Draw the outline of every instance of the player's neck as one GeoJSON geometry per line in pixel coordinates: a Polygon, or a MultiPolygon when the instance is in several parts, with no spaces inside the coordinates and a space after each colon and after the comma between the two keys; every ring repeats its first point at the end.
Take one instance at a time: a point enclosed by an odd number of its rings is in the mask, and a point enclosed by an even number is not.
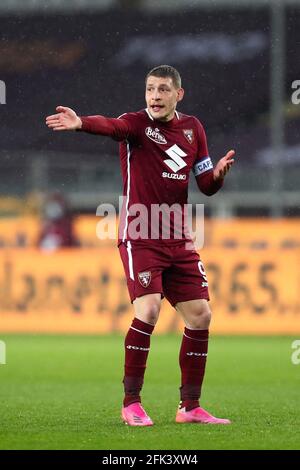
{"type": "Polygon", "coordinates": [[[178,119],[176,111],[173,112],[173,113],[164,118],[160,119],[153,119],[156,121],[163,124],[169,124],[173,122],[171,121],[177,121],[178,119]]]}

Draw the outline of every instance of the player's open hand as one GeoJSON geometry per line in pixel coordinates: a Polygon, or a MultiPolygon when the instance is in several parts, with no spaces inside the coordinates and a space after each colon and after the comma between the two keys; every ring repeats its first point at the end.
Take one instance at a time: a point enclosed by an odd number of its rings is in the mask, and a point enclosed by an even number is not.
{"type": "Polygon", "coordinates": [[[234,150],[230,150],[224,157],[219,160],[214,169],[214,180],[216,180],[223,179],[230,169],[233,164],[235,160],[234,159],[235,152],[234,150]]]}
{"type": "Polygon", "coordinates": [[[51,115],[46,118],[46,125],[55,131],[69,130],[73,130],[80,129],[82,125],[82,121],[72,109],[67,107],[59,106],[56,108],[57,114],[51,115]]]}

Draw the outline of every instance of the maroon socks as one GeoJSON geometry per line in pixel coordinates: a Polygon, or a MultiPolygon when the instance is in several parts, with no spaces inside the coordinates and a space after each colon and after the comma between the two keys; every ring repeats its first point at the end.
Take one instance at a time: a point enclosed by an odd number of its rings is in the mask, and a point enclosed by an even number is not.
{"type": "Polygon", "coordinates": [[[179,359],[181,371],[181,376],[182,380],[180,389],[181,401],[181,408],[185,407],[186,411],[189,411],[194,408],[199,406],[199,400],[201,393],[201,389],[205,371],[208,346],[208,340],[209,334],[208,330],[191,330],[185,327],[181,346],[179,359]]]}
{"type": "MultiPolygon", "coordinates": [[[[180,388],[181,404],[187,411],[199,406],[199,402],[205,370],[208,346],[208,339],[209,335],[208,330],[192,330],[185,328],[181,346],[179,359],[182,379],[180,388]]],[[[134,317],[134,319],[125,339],[125,373],[123,381],[125,393],[125,397],[123,403],[125,407],[133,403],[141,401],[140,394],[143,385],[145,369],[150,346],[150,338],[155,327],[134,317]]]]}
{"type": "Polygon", "coordinates": [[[135,317],[125,339],[125,373],[123,381],[124,386],[125,396],[123,403],[124,407],[136,402],[140,402],[140,392],[142,388],[147,359],[150,347],[150,339],[154,328],[155,327],[136,318],[135,317]]]}

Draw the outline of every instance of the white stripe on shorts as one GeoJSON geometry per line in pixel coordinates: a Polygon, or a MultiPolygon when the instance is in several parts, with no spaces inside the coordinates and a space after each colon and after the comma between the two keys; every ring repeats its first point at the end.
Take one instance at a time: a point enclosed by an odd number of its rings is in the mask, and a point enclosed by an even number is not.
{"type": "Polygon", "coordinates": [[[131,243],[129,240],[127,243],[127,249],[129,265],[129,269],[130,279],[135,280],[134,275],[133,266],[132,249],[131,243]]]}

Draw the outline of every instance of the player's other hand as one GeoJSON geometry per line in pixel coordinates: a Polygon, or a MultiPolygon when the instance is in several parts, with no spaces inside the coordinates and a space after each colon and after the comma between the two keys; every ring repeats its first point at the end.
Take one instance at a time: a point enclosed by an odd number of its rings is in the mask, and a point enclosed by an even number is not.
{"type": "Polygon", "coordinates": [[[235,160],[234,159],[235,152],[234,150],[230,150],[224,157],[219,160],[214,169],[214,179],[215,181],[221,179],[223,179],[230,169],[233,164],[235,160]]]}
{"type": "Polygon", "coordinates": [[[57,114],[51,115],[46,118],[46,125],[55,131],[70,130],[74,130],[82,128],[82,122],[75,112],[75,111],[68,107],[58,106],[56,108],[57,114]]]}

